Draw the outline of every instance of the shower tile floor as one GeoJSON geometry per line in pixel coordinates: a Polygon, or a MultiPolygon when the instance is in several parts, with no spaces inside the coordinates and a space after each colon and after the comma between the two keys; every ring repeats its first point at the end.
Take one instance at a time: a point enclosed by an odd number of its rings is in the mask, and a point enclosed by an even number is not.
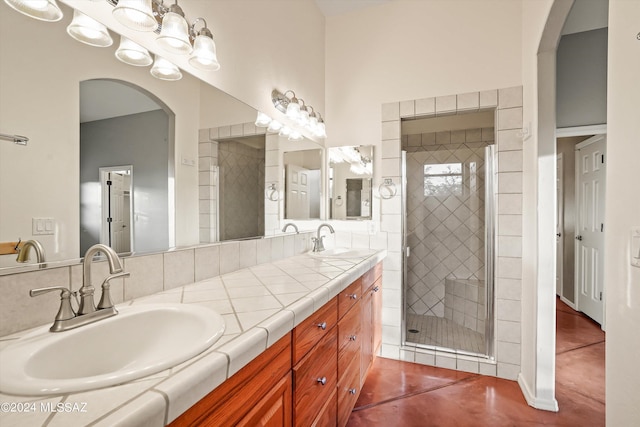
{"type": "Polygon", "coordinates": [[[484,335],[444,318],[425,315],[407,314],[407,319],[406,323],[407,331],[406,337],[407,341],[412,343],[437,346],[481,354],[485,354],[485,344],[484,335]]]}

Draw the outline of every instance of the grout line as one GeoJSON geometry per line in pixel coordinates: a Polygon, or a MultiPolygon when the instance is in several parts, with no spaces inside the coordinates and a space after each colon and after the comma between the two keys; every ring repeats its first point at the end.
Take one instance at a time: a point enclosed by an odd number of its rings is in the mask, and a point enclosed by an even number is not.
{"type": "Polygon", "coordinates": [[[372,403],[362,406],[353,408],[352,412],[355,412],[368,409],[384,404],[396,401],[439,390],[450,386],[454,386],[466,382],[471,381],[481,376],[478,374],[472,374],[468,377],[445,384],[427,389],[417,391],[405,394],[387,399],[377,402],[372,403]]]}
{"type": "Polygon", "coordinates": [[[556,355],[561,355],[569,352],[578,350],[586,348],[592,346],[600,344],[607,342],[603,339],[603,340],[596,342],[591,343],[582,345],[577,347],[566,350],[561,352],[557,352],[556,355]]]}

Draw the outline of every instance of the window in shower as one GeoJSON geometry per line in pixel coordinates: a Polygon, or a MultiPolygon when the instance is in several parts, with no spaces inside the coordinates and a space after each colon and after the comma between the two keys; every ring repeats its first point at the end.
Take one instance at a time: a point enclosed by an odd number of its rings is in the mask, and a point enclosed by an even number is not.
{"type": "Polygon", "coordinates": [[[451,194],[461,196],[463,189],[463,177],[462,173],[463,167],[463,163],[448,163],[444,164],[424,164],[424,193],[425,197],[434,196],[441,196],[451,194]]]}

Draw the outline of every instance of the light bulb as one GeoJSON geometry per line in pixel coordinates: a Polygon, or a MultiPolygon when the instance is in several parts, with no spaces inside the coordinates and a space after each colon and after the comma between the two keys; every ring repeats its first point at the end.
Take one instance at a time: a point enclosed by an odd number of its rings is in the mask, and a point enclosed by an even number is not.
{"type": "Polygon", "coordinates": [[[192,55],[188,63],[197,68],[210,71],[216,71],[220,69],[220,65],[217,58],[216,46],[213,40],[211,32],[205,27],[200,30],[194,41],[194,46],[192,55]]]}
{"type": "Polygon", "coordinates": [[[97,47],[107,47],[113,45],[113,40],[105,26],[101,23],[75,9],[72,21],[67,28],[67,33],[76,40],[89,45],[97,47]]]}
{"type": "Polygon", "coordinates": [[[120,44],[115,53],[116,58],[127,64],[135,66],[147,66],[152,64],[153,60],[147,49],[128,39],[121,36],[120,44]]]}
{"type": "Polygon", "coordinates": [[[55,0],[5,0],[5,3],[18,12],[35,19],[50,22],[55,22],[61,20],[64,15],[55,0]]]}
{"type": "Polygon", "coordinates": [[[189,30],[187,22],[184,17],[184,14],[178,5],[175,4],[170,7],[170,11],[166,13],[162,21],[162,29],[156,41],[168,52],[180,54],[188,54],[192,52],[192,47],[189,40],[189,30]]]}
{"type": "Polygon", "coordinates": [[[154,64],[150,71],[153,76],[161,80],[174,81],[180,80],[182,78],[182,74],[177,66],[169,61],[161,57],[156,55],[154,64]]]}
{"type": "Polygon", "coordinates": [[[158,24],[153,14],[152,5],[151,6],[152,0],[119,0],[112,12],[115,19],[123,25],[131,29],[139,31],[153,31],[157,28],[158,24]]]}

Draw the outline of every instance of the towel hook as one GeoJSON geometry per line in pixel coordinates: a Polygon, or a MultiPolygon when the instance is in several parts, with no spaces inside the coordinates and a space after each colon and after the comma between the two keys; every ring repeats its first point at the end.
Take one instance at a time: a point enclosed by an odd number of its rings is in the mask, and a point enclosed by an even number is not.
{"type": "Polygon", "coordinates": [[[271,183],[265,192],[266,196],[267,199],[271,201],[278,201],[279,197],[276,183],[271,183]]]}

